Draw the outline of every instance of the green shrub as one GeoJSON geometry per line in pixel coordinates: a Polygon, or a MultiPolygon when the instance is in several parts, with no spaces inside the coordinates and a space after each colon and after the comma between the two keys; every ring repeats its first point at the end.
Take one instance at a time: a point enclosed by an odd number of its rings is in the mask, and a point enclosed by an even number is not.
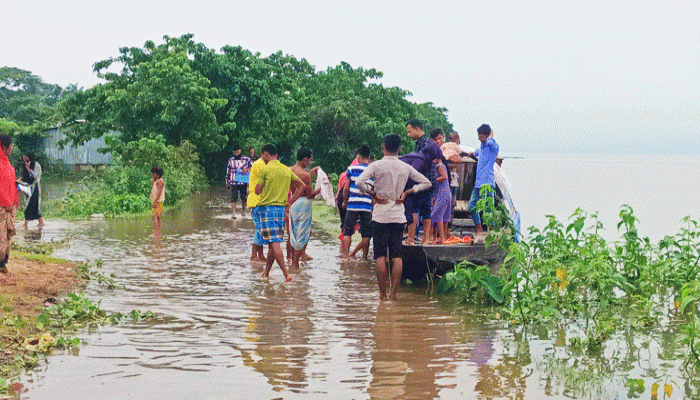
{"type": "Polygon", "coordinates": [[[128,213],[140,213],[148,211],[152,206],[149,197],[151,190],[151,175],[150,170],[152,166],[161,166],[164,170],[163,178],[166,185],[166,205],[173,205],[191,194],[206,187],[207,182],[193,145],[185,141],[179,146],[167,146],[161,138],[155,139],[144,139],[126,144],[111,140],[115,150],[115,164],[100,171],[91,173],[83,178],[72,191],[54,205],[51,211],[59,216],[85,216],[96,213],[108,215],[116,215],[128,213]]]}

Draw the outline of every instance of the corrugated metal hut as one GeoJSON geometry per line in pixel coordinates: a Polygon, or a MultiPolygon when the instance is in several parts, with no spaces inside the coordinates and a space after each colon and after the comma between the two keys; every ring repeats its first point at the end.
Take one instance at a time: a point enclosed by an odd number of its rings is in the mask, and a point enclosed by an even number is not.
{"type": "Polygon", "coordinates": [[[52,127],[47,130],[47,136],[44,141],[44,150],[47,157],[51,162],[61,163],[67,166],[71,166],[78,170],[93,169],[105,165],[111,165],[113,160],[111,153],[102,153],[97,150],[106,147],[103,137],[91,140],[79,146],[74,146],[68,143],[61,149],[58,142],[65,139],[64,127],[52,127]]]}

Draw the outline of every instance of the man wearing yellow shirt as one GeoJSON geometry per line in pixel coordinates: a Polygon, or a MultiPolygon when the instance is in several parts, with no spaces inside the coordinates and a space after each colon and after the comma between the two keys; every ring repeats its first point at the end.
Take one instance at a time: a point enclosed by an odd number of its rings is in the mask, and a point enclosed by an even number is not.
{"type": "Polygon", "coordinates": [[[268,244],[269,248],[266,263],[266,267],[262,275],[264,279],[268,277],[273,263],[277,261],[288,283],[292,278],[287,270],[280,243],[284,240],[284,227],[285,215],[288,210],[288,206],[294,203],[303,192],[306,186],[287,166],[281,164],[277,158],[277,148],[270,143],[262,147],[262,157],[266,163],[265,167],[260,171],[255,189],[255,193],[260,197],[257,205],[260,221],[260,232],[263,244],[268,244]],[[291,198],[287,201],[290,186],[295,189],[294,193],[291,198]]]}
{"type": "Polygon", "coordinates": [[[265,262],[266,260],[263,250],[263,240],[260,231],[260,219],[258,209],[259,196],[255,192],[255,187],[257,184],[260,171],[267,165],[263,158],[258,158],[252,165],[250,173],[248,190],[249,194],[247,198],[247,206],[250,211],[255,227],[255,232],[252,244],[252,249],[250,261],[258,261],[265,262]]]}

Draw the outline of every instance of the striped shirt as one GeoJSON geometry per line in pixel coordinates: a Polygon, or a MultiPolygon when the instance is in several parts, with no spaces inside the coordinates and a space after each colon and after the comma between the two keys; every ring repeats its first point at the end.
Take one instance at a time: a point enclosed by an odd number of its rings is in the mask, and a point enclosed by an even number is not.
{"type": "Polygon", "coordinates": [[[245,169],[251,170],[252,163],[249,157],[245,156],[242,156],[238,158],[234,157],[230,158],[228,163],[227,170],[227,185],[248,185],[244,182],[235,182],[236,173],[241,172],[245,169]]]}
{"type": "Polygon", "coordinates": [[[350,211],[363,211],[372,212],[372,200],[370,196],[360,191],[356,184],[357,177],[367,168],[368,164],[359,163],[356,165],[348,167],[346,173],[350,180],[349,196],[347,210],[350,211]]]}

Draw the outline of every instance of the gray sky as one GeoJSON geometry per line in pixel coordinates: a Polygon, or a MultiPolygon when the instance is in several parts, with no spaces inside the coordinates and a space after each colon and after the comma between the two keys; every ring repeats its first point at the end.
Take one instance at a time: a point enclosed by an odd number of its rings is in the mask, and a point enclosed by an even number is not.
{"type": "Polygon", "coordinates": [[[218,50],[226,44],[242,46],[265,56],[278,51],[306,59],[320,70],[346,61],[354,67],[376,68],[385,74],[379,83],[412,91],[414,102],[430,102],[449,109],[449,118],[467,145],[476,145],[476,127],[489,122],[505,156],[528,152],[596,152],[700,155],[700,2],[553,2],[375,1],[202,1],[40,1],[3,3],[0,35],[4,36],[0,65],[27,69],[48,83],[89,87],[99,82],[92,70],[92,63],[118,54],[119,46],[141,46],[149,39],[162,44],[162,37],[193,33],[196,41],[218,50]]]}

